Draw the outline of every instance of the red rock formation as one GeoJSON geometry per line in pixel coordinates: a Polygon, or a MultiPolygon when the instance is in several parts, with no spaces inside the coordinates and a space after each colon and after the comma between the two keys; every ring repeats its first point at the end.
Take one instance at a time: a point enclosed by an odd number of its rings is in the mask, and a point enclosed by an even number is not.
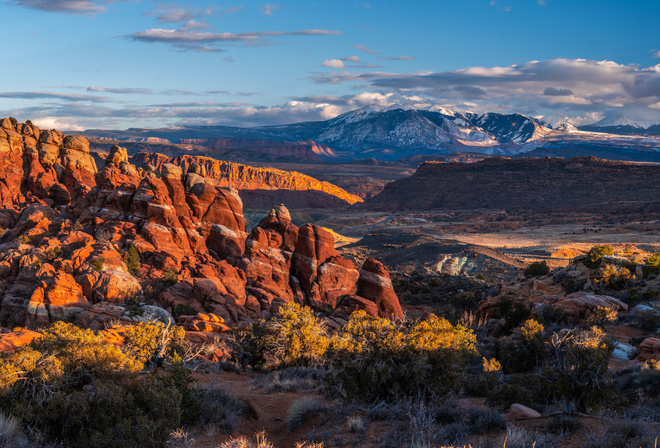
{"type": "MultiPolygon", "coordinates": [[[[138,168],[129,163],[126,149],[113,145],[101,171],[97,173],[87,140],[0,119],[0,160],[8,164],[0,167],[0,225],[7,229],[0,239],[0,320],[4,325],[38,327],[63,319],[100,331],[110,322],[129,323],[133,320],[122,303],[148,296],[164,308],[152,307],[159,319],[172,320],[168,312],[181,311],[180,305],[190,306],[199,315],[186,324],[201,339],[229,330],[225,322],[244,326],[263,310],[274,312],[286,301],[295,300],[334,315],[334,324],[341,323],[351,310],[364,309],[373,314],[397,316],[393,291],[359,286],[364,282],[352,262],[337,253],[332,235],[319,227],[307,225],[299,229],[284,206],[280,204],[246,236],[241,198],[235,190],[221,186],[208,176],[217,168],[214,164],[193,162],[179,166],[161,161],[138,168]]],[[[274,172],[257,172],[234,167],[234,175],[244,176],[246,182],[276,179],[274,172]]],[[[112,333],[119,344],[121,335],[112,333]]]]}
{"type": "Polygon", "coordinates": [[[358,283],[358,295],[374,302],[378,307],[379,313],[381,317],[390,317],[398,319],[403,319],[403,312],[391,282],[388,271],[382,263],[372,258],[367,258],[362,266],[358,283]]]}
{"type": "Polygon", "coordinates": [[[639,360],[643,361],[655,359],[660,359],[660,339],[658,338],[650,337],[643,340],[640,345],[640,354],[638,358],[639,360]]]}
{"type": "Polygon", "coordinates": [[[284,171],[272,168],[256,168],[236,163],[221,161],[207,157],[186,155],[173,158],[151,153],[139,153],[132,157],[135,165],[144,167],[150,165],[157,168],[166,163],[182,166],[184,172],[190,172],[190,168],[195,164],[204,169],[204,177],[215,180],[217,185],[242,190],[293,190],[297,191],[316,190],[336,197],[351,205],[363,200],[328,182],[323,182],[301,173],[284,171]]]}
{"type": "Polygon", "coordinates": [[[36,338],[41,337],[41,334],[37,332],[22,328],[17,328],[12,331],[9,331],[5,329],[1,329],[0,338],[0,352],[5,352],[12,351],[24,345],[31,343],[36,338]]]}

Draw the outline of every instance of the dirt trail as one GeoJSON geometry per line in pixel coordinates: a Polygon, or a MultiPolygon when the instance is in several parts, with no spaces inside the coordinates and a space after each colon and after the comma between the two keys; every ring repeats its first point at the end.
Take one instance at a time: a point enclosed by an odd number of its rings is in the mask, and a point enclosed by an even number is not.
{"type": "MultiPolygon", "coordinates": [[[[225,372],[214,374],[196,374],[195,377],[198,381],[198,385],[202,386],[222,388],[240,398],[248,400],[259,415],[257,420],[244,416],[235,436],[244,435],[251,438],[258,432],[265,431],[268,439],[277,448],[289,448],[294,447],[296,442],[301,440],[301,431],[289,432],[286,420],[287,412],[294,401],[307,397],[316,398],[317,396],[307,393],[276,392],[268,393],[263,389],[257,389],[252,386],[250,375],[225,372]]],[[[231,436],[220,433],[215,436],[209,436],[197,437],[195,447],[217,447],[231,436]]]]}

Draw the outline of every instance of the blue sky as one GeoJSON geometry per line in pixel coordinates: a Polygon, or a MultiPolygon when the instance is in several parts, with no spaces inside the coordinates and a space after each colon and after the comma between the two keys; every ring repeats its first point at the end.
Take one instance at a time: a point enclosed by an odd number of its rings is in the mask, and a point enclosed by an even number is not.
{"type": "Polygon", "coordinates": [[[577,124],[591,123],[608,116],[621,114],[660,123],[660,1],[525,0],[448,0],[359,2],[343,1],[182,1],[178,3],[143,0],[0,0],[0,34],[3,44],[3,68],[0,72],[0,115],[63,129],[161,127],[182,124],[220,124],[246,126],[326,119],[372,103],[387,107],[397,104],[423,108],[440,107],[475,111],[518,112],[536,116],[567,117],[577,124]]]}

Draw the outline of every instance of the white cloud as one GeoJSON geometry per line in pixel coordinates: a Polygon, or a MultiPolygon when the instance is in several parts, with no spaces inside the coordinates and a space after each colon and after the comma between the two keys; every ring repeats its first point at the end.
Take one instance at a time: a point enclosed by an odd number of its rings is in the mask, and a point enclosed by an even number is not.
{"type": "Polygon", "coordinates": [[[273,11],[279,9],[279,6],[276,4],[267,3],[261,8],[261,12],[266,15],[271,16],[273,15],[273,11]]]}
{"type": "Polygon", "coordinates": [[[75,120],[57,118],[55,117],[43,117],[41,118],[36,118],[32,120],[34,124],[42,129],[51,129],[64,130],[77,131],[81,132],[85,130],[85,128],[77,123],[75,120]]]}
{"type": "Polygon", "coordinates": [[[343,61],[339,59],[327,59],[323,61],[322,61],[321,65],[325,67],[343,69],[346,67],[343,61]]]}
{"type": "Polygon", "coordinates": [[[293,36],[325,36],[341,34],[342,31],[317,29],[313,29],[290,31],[266,31],[233,33],[227,32],[222,33],[200,32],[184,28],[178,29],[153,28],[127,35],[122,37],[135,41],[154,43],[167,43],[180,50],[209,51],[223,51],[220,46],[226,43],[237,42],[257,44],[265,44],[270,37],[293,36]]]}
{"type": "Polygon", "coordinates": [[[659,102],[649,105],[648,107],[655,110],[660,110],[660,102],[659,102]]]}
{"type": "Polygon", "coordinates": [[[363,45],[350,45],[353,47],[370,54],[379,54],[381,53],[377,51],[370,48],[370,47],[363,45]]]}
{"type": "Polygon", "coordinates": [[[102,5],[110,2],[107,0],[97,0],[93,1],[81,0],[16,0],[7,2],[9,4],[49,12],[76,14],[92,15],[96,13],[104,12],[108,9],[102,5]]]}
{"type": "Polygon", "coordinates": [[[214,11],[220,9],[217,7],[213,7],[201,8],[181,5],[174,3],[166,5],[162,4],[156,9],[148,13],[144,14],[148,16],[156,16],[156,20],[161,23],[169,23],[186,22],[202,16],[208,16],[212,15],[214,11]]]}
{"type": "Polygon", "coordinates": [[[362,60],[357,56],[350,56],[343,59],[346,61],[353,62],[359,62],[362,60]]]}
{"type": "Polygon", "coordinates": [[[660,50],[653,52],[651,57],[654,58],[660,58],[660,50]]]}

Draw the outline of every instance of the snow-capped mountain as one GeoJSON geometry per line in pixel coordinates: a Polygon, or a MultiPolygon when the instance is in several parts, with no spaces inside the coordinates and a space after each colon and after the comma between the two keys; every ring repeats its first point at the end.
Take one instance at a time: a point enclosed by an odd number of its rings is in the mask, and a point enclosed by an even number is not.
{"type": "Polygon", "coordinates": [[[621,115],[611,115],[595,123],[590,126],[598,127],[629,126],[641,129],[646,129],[655,125],[660,124],[660,120],[654,120],[646,118],[621,115]]]}
{"type": "Polygon", "coordinates": [[[573,122],[571,118],[567,116],[555,114],[541,117],[536,120],[544,126],[550,129],[561,131],[570,132],[577,132],[578,128],[573,122]]]}
{"type": "Polygon", "coordinates": [[[580,130],[595,132],[602,132],[621,135],[660,135],[660,112],[654,114],[647,112],[643,114],[633,114],[629,115],[623,114],[610,115],[599,121],[591,125],[581,126],[580,130]]]}
{"type": "MultiPolygon", "coordinates": [[[[546,117],[539,119],[517,114],[459,112],[442,108],[420,109],[370,105],[338,116],[326,121],[305,122],[286,125],[245,128],[218,126],[193,127],[187,126],[180,129],[148,130],[132,129],[125,131],[88,131],[83,134],[90,136],[115,138],[122,134],[129,138],[143,137],[147,136],[165,138],[174,143],[187,139],[216,138],[266,139],[284,141],[313,141],[329,147],[345,160],[372,158],[384,160],[395,160],[418,155],[438,155],[456,152],[477,152],[489,154],[515,155],[541,148],[602,147],[619,147],[628,150],[660,151],[660,139],[643,136],[637,136],[635,132],[619,132],[603,133],[601,127],[579,128],[591,132],[580,132],[564,117],[546,117]]],[[[650,135],[651,126],[645,132],[650,135]]]]}

